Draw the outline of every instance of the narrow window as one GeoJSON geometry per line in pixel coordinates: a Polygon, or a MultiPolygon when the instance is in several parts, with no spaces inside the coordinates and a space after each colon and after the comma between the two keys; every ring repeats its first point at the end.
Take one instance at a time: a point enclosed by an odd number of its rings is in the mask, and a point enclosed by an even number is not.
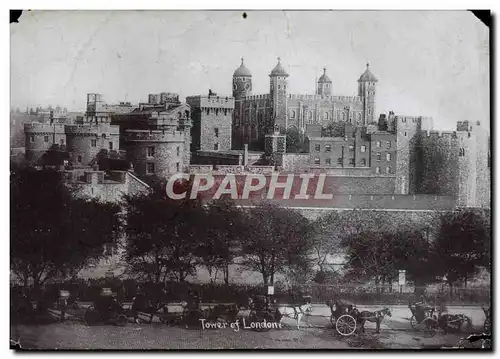
{"type": "Polygon", "coordinates": [[[354,158],[350,158],[349,163],[350,166],[355,166],[355,159],[354,158]]]}
{"type": "Polygon", "coordinates": [[[325,164],[327,165],[331,165],[331,159],[329,158],[325,158],[325,164]]]}
{"type": "Polygon", "coordinates": [[[376,147],[379,148],[381,147],[381,141],[377,141],[376,143],[376,147]]]}
{"type": "Polygon", "coordinates": [[[180,148],[181,147],[177,146],[177,156],[180,156],[180,148]]]}
{"type": "Polygon", "coordinates": [[[392,157],[390,153],[387,153],[386,155],[386,159],[387,161],[391,161],[392,157]]]}
{"type": "Polygon", "coordinates": [[[113,142],[109,142],[109,150],[113,150],[113,142]]]}
{"type": "Polygon", "coordinates": [[[180,164],[178,161],[176,164],[176,170],[178,173],[180,168],[180,164]]]}
{"type": "Polygon", "coordinates": [[[376,167],[375,171],[376,169],[375,173],[376,171],[376,174],[378,174],[380,173],[380,167],[376,167]]]}
{"type": "Polygon", "coordinates": [[[215,137],[219,137],[219,129],[218,128],[214,128],[214,135],[215,137]]]}
{"type": "Polygon", "coordinates": [[[321,158],[317,157],[314,159],[314,164],[317,165],[321,164],[320,163],[320,159],[321,158]]]}
{"type": "Polygon", "coordinates": [[[102,134],[102,139],[106,139],[106,134],[102,134]]]}
{"type": "Polygon", "coordinates": [[[155,172],[155,167],[154,163],[147,163],[147,173],[151,174],[155,172]]]}
{"type": "Polygon", "coordinates": [[[362,158],[364,159],[361,159],[360,164],[360,166],[365,167],[366,165],[366,159],[362,158]]]}
{"type": "Polygon", "coordinates": [[[325,152],[331,152],[331,145],[327,144],[326,146],[325,144],[325,152]]]}
{"type": "Polygon", "coordinates": [[[320,152],[321,147],[320,144],[316,144],[315,146],[315,150],[316,152],[320,152]]]}
{"type": "Polygon", "coordinates": [[[91,147],[96,147],[97,143],[96,139],[92,139],[91,142],[91,147]]]}
{"type": "Polygon", "coordinates": [[[214,150],[217,150],[215,151],[219,150],[219,143],[215,143],[214,146],[214,150]]]}
{"type": "Polygon", "coordinates": [[[337,164],[339,165],[343,165],[343,159],[342,158],[338,158],[337,160],[337,164]]]}
{"type": "Polygon", "coordinates": [[[389,166],[387,167],[386,168],[386,173],[389,174],[391,173],[391,167],[389,166]]]}
{"type": "Polygon", "coordinates": [[[44,136],[44,142],[47,143],[49,142],[49,136],[44,136]]]}
{"type": "Polygon", "coordinates": [[[377,153],[377,161],[381,161],[381,153],[377,153]]]}
{"type": "Polygon", "coordinates": [[[31,143],[35,142],[35,136],[34,135],[30,135],[30,142],[33,142],[31,143]]]}
{"type": "Polygon", "coordinates": [[[387,141],[387,147],[388,149],[391,148],[391,141],[387,141]]]}
{"type": "Polygon", "coordinates": [[[147,156],[150,157],[154,157],[155,152],[155,148],[151,146],[152,147],[148,147],[147,150],[147,156]]]}
{"type": "Polygon", "coordinates": [[[80,163],[82,162],[82,157],[83,156],[79,155],[77,157],[77,162],[80,163]]]}
{"type": "Polygon", "coordinates": [[[362,145],[360,150],[362,153],[366,152],[366,146],[364,145],[362,145]]]}

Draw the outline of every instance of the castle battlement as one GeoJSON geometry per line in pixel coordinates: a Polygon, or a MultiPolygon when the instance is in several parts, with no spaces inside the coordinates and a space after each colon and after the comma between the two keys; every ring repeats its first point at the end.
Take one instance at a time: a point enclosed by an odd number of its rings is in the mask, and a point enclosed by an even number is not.
{"type": "Polygon", "coordinates": [[[71,125],[65,125],[65,133],[68,135],[77,135],[77,134],[81,135],[85,134],[90,135],[98,135],[104,133],[111,135],[119,135],[119,125],[112,125],[101,123],[97,125],[95,124],[71,125]]]}
{"type": "Polygon", "coordinates": [[[423,131],[428,138],[445,138],[443,139],[451,138],[449,139],[453,138],[453,139],[457,138],[457,132],[455,131],[438,131],[434,130],[430,131],[429,130],[427,131],[423,131]]]}
{"type": "Polygon", "coordinates": [[[192,107],[207,108],[217,108],[234,109],[234,98],[228,96],[198,95],[200,96],[190,96],[186,98],[186,102],[192,107]]]}
{"type": "Polygon", "coordinates": [[[177,131],[157,130],[150,130],[152,131],[144,130],[126,130],[124,138],[127,141],[133,141],[168,142],[184,142],[184,132],[177,131]]]}
{"type": "Polygon", "coordinates": [[[255,95],[245,96],[244,99],[247,100],[254,100],[265,99],[269,99],[270,97],[270,95],[268,94],[261,94],[259,95],[255,95]]]}
{"type": "Polygon", "coordinates": [[[328,101],[351,102],[361,102],[362,100],[360,96],[332,96],[320,95],[314,94],[316,95],[304,94],[289,94],[288,97],[289,99],[304,100],[324,100],[328,101]]]}
{"type": "Polygon", "coordinates": [[[332,100],[334,101],[351,102],[361,102],[362,100],[363,99],[359,96],[332,96],[332,100]]]}
{"type": "Polygon", "coordinates": [[[34,123],[24,124],[24,129],[25,133],[33,133],[31,134],[40,133],[48,133],[46,132],[55,133],[53,132],[58,133],[64,134],[65,132],[65,125],[63,124],[54,124],[42,123],[38,123],[34,123]]]}

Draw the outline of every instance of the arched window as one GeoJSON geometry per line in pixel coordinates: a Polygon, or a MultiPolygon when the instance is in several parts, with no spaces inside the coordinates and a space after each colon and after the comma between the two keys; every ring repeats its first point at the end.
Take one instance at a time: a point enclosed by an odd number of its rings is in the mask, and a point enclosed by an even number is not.
{"type": "Polygon", "coordinates": [[[295,114],[296,116],[295,111],[296,110],[291,110],[290,112],[290,116],[291,118],[295,118],[295,114]]]}
{"type": "Polygon", "coordinates": [[[308,111],[308,119],[312,119],[312,111],[308,111]]]}
{"type": "Polygon", "coordinates": [[[341,115],[341,121],[345,122],[346,120],[346,116],[345,112],[342,112],[341,115]]]}
{"type": "Polygon", "coordinates": [[[102,139],[106,139],[106,134],[102,134],[102,139]]]}
{"type": "Polygon", "coordinates": [[[459,151],[459,156],[461,157],[465,156],[465,150],[464,148],[460,148],[459,151]]]}
{"type": "Polygon", "coordinates": [[[189,119],[190,117],[190,112],[186,110],[185,113],[186,118],[189,119]]]}
{"type": "Polygon", "coordinates": [[[329,118],[329,113],[327,112],[325,112],[325,116],[324,116],[327,121],[329,118]]]}

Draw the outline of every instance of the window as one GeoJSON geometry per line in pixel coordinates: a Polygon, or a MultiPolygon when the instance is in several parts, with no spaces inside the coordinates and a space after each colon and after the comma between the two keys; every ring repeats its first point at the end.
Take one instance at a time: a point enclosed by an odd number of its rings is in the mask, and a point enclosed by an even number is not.
{"type": "Polygon", "coordinates": [[[371,109],[369,107],[368,112],[368,114],[371,115],[371,109]]]}
{"type": "Polygon", "coordinates": [[[407,136],[407,132],[405,130],[404,134],[405,138],[407,136]]]}
{"type": "Polygon", "coordinates": [[[180,156],[180,148],[178,145],[176,151],[177,152],[177,156],[180,156]]]}
{"type": "Polygon", "coordinates": [[[327,144],[326,146],[325,144],[325,152],[331,152],[331,145],[327,144]]]}
{"type": "Polygon", "coordinates": [[[49,136],[44,136],[44,142],[47,143],[49,142],[49,136]]]}
{"type": "Polygon", "coordinates": [[[377,153],[376,157],[377,155],[377,161],[381,161],[381,153],[377,153]]]}
{"type": "Polygon", "coordinates": [[[320,144],[316,144],[315,146],[315,150],[316,152],[320,152],[321,148],[320,144]]]}
{"type": "Polygon", "coordinates": [[[214,135],[215,137],[219,137],[219,129],[218,128],[214,128],[214,135]]]}
{"type": "Polygon", "coordinates": [[[364,145],[362,145],[360,149],[360,150],[362,153],[366,152],[366,146],[364,145]]]}
{"type": "Polygon", "coordinates": [[[349,161],[349,165],[351,166],[355,166],[355,159],[354,158],[350,158],[349,161]]]}
{"type": "Polygon", "coordinates": [[[325,158],[325,164],[327,165],[331,165],[331,159],[329,158],[325,158]]]}
{"type": "Polygon", "coordinates": [[[376,167],[375,172],[377,173],[375,174],[380,174],[380,167],[376,167]]]}
{"type": "Polygon", "coordinates": [[[151,174],[155,172],[155,164],[153,163],[147,163],[147,167],[146,170],[148,174],[151,174]]]}
{"type": "Polygon", "coordinates": [[[402,123],[406,123],[406,118],[402,118],[402,123]]]}
{"type": "Polygon", "coordinates": [[[343,159],[342,158],[338,158],[337,160],[337,164],[339,165],[343,165],[343,159]]]}
{"type": "Polygon", "coordinates": [[[329,113],[327,112],[325,112],[325,116],[324,116],[327,121],[329,118],[329,113]]]}
{"type": "Polygon", "coordinates": [[[386,173],[389,174],[391,173],[391,168],[392,167],[388,166],[386,168],[386,173]]]}
{"type": "Polygon", "coordinates": [[[64,145],[64,139],[61,139],[60,141],[60,145],[64,145]]]}
{"type": "Polygon", "coordinates": [[[366,165],[366,159],[362,158],[364,159],[361,159],[360,164],[360,166],[365,167],[366,165]]]}
{"type": "Polygon", "coordinates": [[[280,84],[279,86],[278,84],[278,90],[282,89],[281,88],[280,84]]]}
{"type": "Polygon", "coordinates": [[[153,157],[155,153],[155,148],[153,147],[148,147],[147,150],[147,156],[149,157],[153,157]]]}
{"type": "Polygon", "coordinates": [[[392,157],[391,153],[387,153],[386,155],[386,159],[387,161],[391,161],[392,157]]]}
{"type": "Polygon", "coordinates": [[[295,118],[296,113],[294,112],[296,111],[292,110],[290,112],[290,116],[291,118],[295,118]]]}
{"type": "Polygon", "coordinates": [[[34,135],[30,135],[30,142],[32,142],[32,144],[35,140],[35,139],[34,135]]]}
{"type": "Polygon", "coordinates": [[[214,146],[214,150],[217,150],[215,151],[219,150],[219,143],[215,143],[214,146]]]}
{"type": "Polygon", "coordinates": [[[179,172],[180,167],[180,163],[178,161],[176,164],[176,172],[179,172]]]}
{"type": "Polygon", "coordinates": [[[79,155],[77,157],[77,162],[80,163],[82,162],[82,157],[83,156],[79,155]]]}
{"type": "Polygon", "coordinates": [[[461,157],[465,156],[465,150],[464,148],[460,148],[459,151],[459,156],[461,157]]]}
{"type": "Polygon", "coordinates": [[[113,150],[113,142],[109,142],[109,150],[113,150]]]}
{"type": "Polygon", "coordinates": [[[381,141],[377,141],[376,143],[376,147],[379,148],[381,147],[381,141]]]}
{"type": "Polygon", "coordinates": [[[386,147],[389,148],[391,148],[391,141],[387,141],[386,143],[386,147]]]}
{"type": "Polygon", "coordinates": [[[319,165],[320,163],[320,158],[316,157],[314,160],[314,164],[316,165],[319,165]]]}
{"type": "Polygon", "coordinates": [[[102,134],[102,139],[106,139],[106,134],[102,134]]]}
{"type": "Polygon", "coordinates": [[[349,145],[349,151],[354,151],[354,145],[349,145]]]}
{"type": "Polygon", "coordinates": [[[312,112],[310,111],[308,111],[308,119],[312,119],[312,112]]]}
{"type": "Polygon", "coordinates": [[[96,147],[97,143],[96,139],[91,139],[91,147],[96,147]]]}

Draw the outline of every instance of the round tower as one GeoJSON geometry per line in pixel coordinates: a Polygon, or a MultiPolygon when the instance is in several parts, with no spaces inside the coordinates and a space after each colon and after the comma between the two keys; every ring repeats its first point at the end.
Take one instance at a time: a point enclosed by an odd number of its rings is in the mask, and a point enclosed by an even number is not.
{"type": "Polygon", "coordinates": [[[67,150],[70,155],[70,161],[74,167],[85,167],[89,166],[90,162],[95,159],[98,153],[102,150],[108,150],[112,151],[119,150],[119,126],[100,123],[99,125],[91,123],[90,124],[80,125],[66,125],[65,128],[67,144],[67,150]]]}
{"type": "Polygon", "coordinates": [[[252,93],[252,75],[250,71],[244,64],[244,60],[245,59],[241,58],[241,64],[239,68],[237,68],[233,74],[233,97],[237,100],[241,99],[246,96],[250,96],[252,93]]]}
{"type": "Polygon", "coordinates": [[[369,63],[367,63],[365,72],[362,74],[358,80],[358,94],[362,99],[363,104],[364,120],[364,125],[375,121],[375,107],[376,85],[378,80],[369,69],[369,63]]]}
{"type": "Polygon", "coordinates": [[[280,58],[278,58],[278,63],[270,73],[270,91],[273,125],[273,129],[279,128],[285,130],[286,130],[288,124],[287,117],[287,97],[288,75],[281,63],[280,58]]]}
{"type": "Polygon", "coordinates": [[[127,151],[127,159],[131,162],[136,173],[140,175],[151,175],[164,176],[183,171],[184,167],[184,161],[188,160],[186,151],[185,132],[173,130],[126,130],[124,138],[125,140],[125,147],[127,151]]]}
{"type": "Polygon", "coordinates": [[[326,68],[323,68],[324,72],[322,76],[318,79],[317,86],[317,94],[320,95],[327,96],[331,96],[331,92],[332,82],[326,73],[326,68]]]}
{"type": "Polygon", "coordinates": [[[33,123],[24,125],[25,139],[25,156],[27,161],[32,164],[36,164],[45,153],[56,146],[61,149],[66,143],[66,136],[63,124],[33,123]]]}

